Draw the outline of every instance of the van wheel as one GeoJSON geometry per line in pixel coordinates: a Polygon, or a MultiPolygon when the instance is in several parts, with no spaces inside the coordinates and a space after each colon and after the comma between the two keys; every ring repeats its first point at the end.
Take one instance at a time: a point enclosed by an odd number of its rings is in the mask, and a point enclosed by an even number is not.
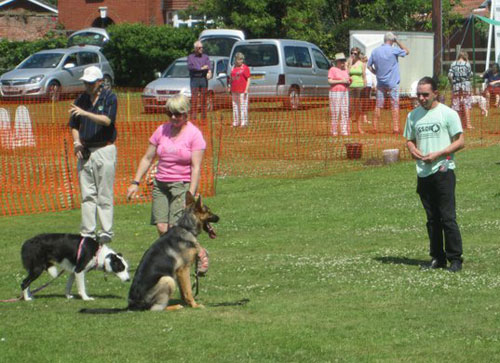
{"type": "Polygon", "coordinates": [[[51,101],[58,101],[60,97],[60,95],[61,87],[59,83],[55,81],[52,81],[48,84],[47,89],[47,98],[51,101]]]}
{"type": "Polygon", "coordinates": [[[211,92],[211,91],[207,93],[206,100],[206,108],[208,112],[216,110],[215,109],[215,101],[214,92],[211,92]]]}
{"type": "Polygon", "coordinates": [[[300,92],[298,88],[296,87],[292,87],[289,92],[288,98],[287,99],[285,103],[285,108],[287,108],[293,110],[298,110],[300,106],[300,92]]]}

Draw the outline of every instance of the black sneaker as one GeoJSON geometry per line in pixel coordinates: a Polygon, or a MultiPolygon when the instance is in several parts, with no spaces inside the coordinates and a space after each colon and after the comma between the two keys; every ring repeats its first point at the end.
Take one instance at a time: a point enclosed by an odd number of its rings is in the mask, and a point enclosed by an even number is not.
{"type": "Polygon", "coordinates": [[[449,267],[448,271],[453,272],[460,272],[458,271],[462,270],[462,262],[459,260],[454,260],[451,262],[450,269],[449,267]]]}
{"type": "Polygon", "coordinates": [[[429,265],[423,266],[424,269],[431,269],[446,268],[447,266],[447,265],[446,261],[442,261],[434,258],[435,259],[432,259],[429,265]]]}

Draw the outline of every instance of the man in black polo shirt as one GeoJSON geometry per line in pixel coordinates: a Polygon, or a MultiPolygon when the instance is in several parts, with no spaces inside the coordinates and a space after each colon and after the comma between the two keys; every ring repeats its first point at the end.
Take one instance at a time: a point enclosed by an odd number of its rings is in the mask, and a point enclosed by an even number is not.
{"type": "Polygon", "coordinates": [[[116,153],[115,141],[117,136],[115,125],[117,106],[117,99],[115,94],[102,87],[103,75],[100,69],[94,65],[86,68],[83,75],[80,79],[84,82],[86,92],[79,96],[71,106],[69,111],[71,115],[69,123],[74,144],[74,153],[78,160],[78,173],[81,192],[81,210],[82,214],[80,232],[83,237],[91,237],[98,240],[101,244],[110,242],[113,236],[113,187],[115,175],[116,153]],[[99,219],[101,230],[97,232],[97,219],[99,219]]]}

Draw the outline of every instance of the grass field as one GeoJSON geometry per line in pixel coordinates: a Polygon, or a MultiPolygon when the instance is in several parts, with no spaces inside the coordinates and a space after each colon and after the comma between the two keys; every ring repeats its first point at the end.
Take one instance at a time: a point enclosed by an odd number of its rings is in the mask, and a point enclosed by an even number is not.
{"type": "MultiPolygon", "coordinates": [[[[125,307],[129,285],[110,275],[106,281],[100,271],[87,274],[87,291],[96,301],[66,300],[63,296],[65,278],[60,278],[36,295],[33,302],[0,303],[0,362],[137,362],[166,361],[189,362],[383,362],[491,362],[500,360],[500,267],[499,230],[500,226],[499,145],[483,149],[465,150],[457,155],[457,212],[464,242],[464,269],[461,273],[421,270],[420,266],[429,260],[424,211],[415,192],[416,180],[414,164],[409,162],[383,167],[371,167],[326,177],[296,180],[227,178],[218,180],[217,196],[205,201],[221,217],[216,241],[202,235],[201,242],[210,250],[211,264],[208,276],[202,280],[198,299],[206,308],[161,313],[139,312],[105,316],[80,315],[77,311],[84,307],[125,307]]],[[[80,211],[0,218],[1,237],[0,299],[16,297],[24,274],[19,257],[20,246],[25,239],[42,232],[78,232],[80,211]]],[[[123,253],[134,270],[145,250],[155,238],[155,229],[148,224],[150,205],[117,206],[115,215],[116,235],[112,248],[123,253]]],[[[49,280],[46,274],[34,283],[34,288],[49,280]]]]}

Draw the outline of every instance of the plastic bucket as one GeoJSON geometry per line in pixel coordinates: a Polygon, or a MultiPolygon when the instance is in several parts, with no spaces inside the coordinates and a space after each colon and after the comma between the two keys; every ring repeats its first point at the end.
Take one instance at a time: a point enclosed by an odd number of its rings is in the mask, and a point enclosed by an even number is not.
{"type": "Polygon", "coordinates": [[[345,144],[346,149],[347,159],[360,159],[362,155],[362,144],[360,143],[347,143],[349,144],[345,144]]]}
{"type": "Polygon", "coordinates": [[[400,151],[399,149],[387,149],[382,152],[384,164],[390,164],[399,161],[399,157],[400,151]]]}

